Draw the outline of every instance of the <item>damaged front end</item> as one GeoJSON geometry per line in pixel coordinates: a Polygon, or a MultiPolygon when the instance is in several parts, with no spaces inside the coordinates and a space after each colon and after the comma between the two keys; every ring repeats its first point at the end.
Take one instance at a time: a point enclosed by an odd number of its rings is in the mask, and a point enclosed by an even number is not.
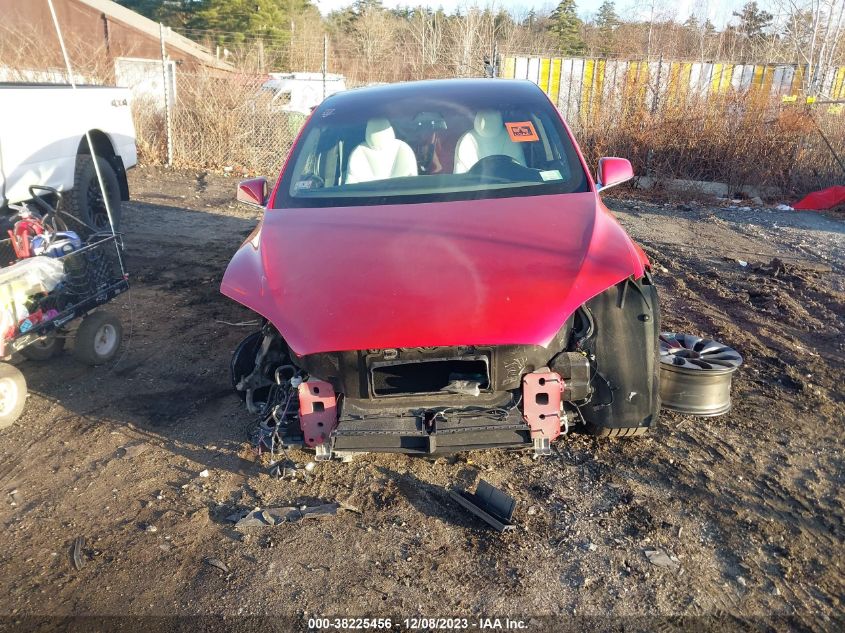
{"type": "Polygon", "coordinates": [[[537,454],[549,454],[551,442],[579,421],[578,408],[590,400],[593,390],[589,383],[593,368],[589,350],[583,346],[594,327],[586,307],[567,321],[548,347],[534,345],[464,346],[379,349],[295,355],[270,323],[242,342],[232,358],[232,384],[242,396],[248,409],[261,417],[262,431],[281,446],[303,446],[316,449],[318,459],[328,459],[334,454],[361,452],[394,452],[425,454],[492,448],[533,448],[537,454]]]}

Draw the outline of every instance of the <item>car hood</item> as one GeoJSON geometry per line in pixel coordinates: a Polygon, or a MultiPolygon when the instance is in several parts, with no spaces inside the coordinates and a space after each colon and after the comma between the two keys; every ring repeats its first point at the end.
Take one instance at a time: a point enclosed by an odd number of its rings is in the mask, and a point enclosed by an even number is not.
{"type": "Polygon", "coordinates": [[[297,355],[334,351],[410,347],[523,344],[547,345],[580,304],[629,276],[642,276],[646,258],[592,192],[585,193],[407,205],[377,205],[356,207],[266,210],[263,222],[237,252],[223,278],[221,292],[270,320],[297,355]]]}

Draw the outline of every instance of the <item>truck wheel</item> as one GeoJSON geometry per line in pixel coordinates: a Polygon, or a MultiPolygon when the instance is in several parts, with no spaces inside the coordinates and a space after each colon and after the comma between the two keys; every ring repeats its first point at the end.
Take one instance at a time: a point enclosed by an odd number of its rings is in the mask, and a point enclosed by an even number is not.
{"type": "MultiPolygon", "coordinates": [[[[69,212],[91,228],[78,231],[85,237],[92,232],[106,231],[110,232],[109,217],[94,165],[94,159],[89,155],[82,154],[77,156],[73,190],[68,197],[69,212]]],[[[117,177],[111,165],[104,158],[98,157],[97,161],[107,192],[115,230],[119,229],[121,214],[120,188],[117,177]]]]}
{"type": "Polygon", "coordinates": [[[90,314],[84,318],[76,333],[73,353],[77,359],[84,363],[94,366],[109,362],[115,357],[120,347],[123,332],[121,323],[115,315],[105,311],[98,311],[90,314]]]}
{"type": "Polygon", "coordinates": [[[11,426],[20,416],[23,411],[27,394],[26,382],[22,373],[15,367],[6,363],[0,363],[0,429],[11,426]]]}
{"type": "Polygon", "coordinates": [[[62,352],[64,349],[66,340],[64,336],[54,334],[46,336],[23,348],[20,352],[26,359],[37,361],[46,361],[62,352]]]}

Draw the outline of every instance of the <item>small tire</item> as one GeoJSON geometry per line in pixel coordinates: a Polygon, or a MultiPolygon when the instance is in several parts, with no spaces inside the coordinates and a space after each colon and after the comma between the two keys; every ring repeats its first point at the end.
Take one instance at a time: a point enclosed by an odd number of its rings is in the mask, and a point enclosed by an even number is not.
{"type": "Polygon", "coordinates": [[[37,361],[46,361],[61,353],[64,349],[66,340],[65,336],[52,334],[44,337],[40,339],[20,350],[21,355],[30,360],[37,361]]]}
{"type": "Polygon", "coordinates": [[[25,379],[22,373],[15,367],[6,363],[0,363],[0,430],[9,427],[19,418],[23,411],[27,395],[27,388],[25,379]]]}
{"type": "Polygon", "coordinates": [[[118,352],[122,341],[123,329],[119,319],[114,315],[105,311],[98,311],[85,316],[76,333],[73,352],[76,358],[86,364],[94,366],[107,363],[114,359],[118,352]]]}
{"type": "MultiPolygon", "coordinates": [[[[79,228],[78,232],[83,238],[94,232],[111,232],[108,215],[92,157],[86,154],[77,155],[74,179],[74,187],[67,197],[69,213],[83,222],[88,227],[70,227],[74,229],[79,228]]],[[[115,231],[119,229],[122,210],[121,205],[120,187],[116,173],[110,163],[102,157],[98,157],[97,162],[106,187],[115,231]]]]}

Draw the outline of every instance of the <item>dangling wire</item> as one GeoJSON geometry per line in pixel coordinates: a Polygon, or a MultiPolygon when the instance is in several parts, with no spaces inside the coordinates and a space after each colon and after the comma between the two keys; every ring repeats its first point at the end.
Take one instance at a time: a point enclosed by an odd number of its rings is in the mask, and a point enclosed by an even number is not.
{"type": "MultiPolygon", "coordinates": [[[[105,184],[90,131],[86,129],[85,134],[87,144],[90,153],[108,217],[112,236],[115,241],[118,262],[123,278],[127,278],[126,272],[115,229],[109,194],[105,184]]],[[[47,0],[49,9],[59,42],[66,68],[69,82],[74,92],[78,90],[70,60],[65,44],[62,33],[52,0],[47,0]]],[[[122,360],[128,352],[131,345],[134,326],[133,319],[133,307],[130,287],[128,291],[129,311],[129,336],[123,352],[111,368],[116,367],[122,360]]]]}
{"type": "MultiPolygon", "coordinates": [[[[92,160],[100,189],[103,195],[103,199],[107,214],[112,235],[116,235],[114,224],[112,211],[108,193],[101,171],[94,144],[91,135],[90,130],[86,130],[85,133],[86,140],[92,160]]],[[[53,3],[53,0],[47,0],[53,22],[57,35],[64,60],[67,72],[69,82],[73,91],[77,91],[78,87],[75,80],[69,56],[64,41],[53,3]]],[[[121,269],[121,273],[125,275],[122,258],[118,257],[121,269]]]]}

